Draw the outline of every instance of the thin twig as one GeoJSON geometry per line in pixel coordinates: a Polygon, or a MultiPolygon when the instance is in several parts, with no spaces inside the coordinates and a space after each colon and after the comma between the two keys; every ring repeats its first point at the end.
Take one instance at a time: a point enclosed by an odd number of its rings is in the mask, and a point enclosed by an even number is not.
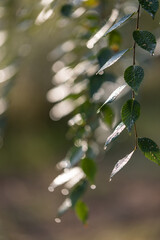
{"type": "MultiPolygon", "coordinates": [[[[135,140],[135,150],[137,149],[138,145],[138,136],[136,124],[135,122],[134,126],[135,140]]],[[[140,11],[140,4],[139,4],[137,12],[137,17],[136,26],[136,30],[140,29],[139,28],[140,11]]],[[[136,43],[134,40],[133,51],[133,65],[137,64],[136,63],[136,43]]],[[[132,92],[132,99],[135,100],[135,93],[133,89],[132,92]]]]}

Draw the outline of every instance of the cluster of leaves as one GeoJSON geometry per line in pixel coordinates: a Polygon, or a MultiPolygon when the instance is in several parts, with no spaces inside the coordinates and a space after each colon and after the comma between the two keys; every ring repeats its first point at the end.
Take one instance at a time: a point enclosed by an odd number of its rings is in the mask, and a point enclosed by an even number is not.
{"type": "MultiPolygon", "coordinates": [[[[75,15],[73,10],[83,5],[85,13],[78,32],[87,28],[86,34],[81,34],[72,36],[75,46],[74,51],[76,52],[80,42],[83,55],[81,61],[77,59],[73,61],[69,64],[69,75],[64,82],[53,88],[53,94],[60,89],[69,89],[68,93],[64,94],[64,97],[51,100],[55,105],[51,111],[51,118],[58,119],[71,113],[74,115],[68,122],[71,128],[68,135],[72,137],[74,146],[68,153],[64,159],[56,166],[63,172],[53,180],[48,189],[52,191],[58,186],[64,184],[65,188],[61,191],[66,195],[69,195],[59,208],[56,220],[64,214],[68,209],[73,208],[79,218],[83,223],[87,223],[88,213],[88,208],[81,199],[89,184],[94,189],[94,184],[97,166],[95,161],[99,151],[95,138],[95,132],[99,126],[105,123],[107,127],[112,127],[114,119],[114,111],[110,105],[128,85],[132,91],[132,98],[127,101],[123,106],[121,112],[121,121],[115,128],[112,134],[107,138],[104,149],[107,149],[108,145],[114,141],[122,132],[126,128],[130,134],[134,126],[135,134],[135,146],[133,150],[116,164],[111,174],[110,179],[121,169],[125,166],[139,146],[140,149],[148,159],[160,164],[160,151],[157,145],[151,140],[147,138],[139,138],[136,129],[136,122],[140,116],[140,104],[135,98],[138,92],[140,86],[144,78],[144,71],[142,67],[135,64],[135,55],[136,45],[147,51],[153,56],[156,45],[156,40],[153,34],[147,31],[143,31],[139,29],[139,20],[141,7],[149,13],[154,18],[159,6],[158,0],[139,0],[139,6],[138,11],[124,16],[118,21],[109,25],[110,21],[102,28],[98,30],[101,13],[97,7],[101,4],[99,1],[86,1],[84,2],[78,1],[78,5],[70,4],[62,5],[60,11],[64,18],[70,18],[71,23],[75,15]],[[103,104],[99,104],[103,101],[99,93],[105,82],[115,82],[117,76],[104,71],[115,63],[131,50],[133,50],[133,64],[126,69],[124,73],[124,79],[126,83],[119,86],[108,98],[103,104]],[[119,51],[121,43],[121,36],[116,29],[136,15],[137,21],[137,25],[136,29],[133,33],[134,46],[121,51],[119,51]],[[92,42],[94,46],[99,40],[98,35],[107,36],[108,41],[102,39],[102,43],[98,45],[96,49],[92,50],[86,51],[86,45],[92,48],[90,44],[92,42]],[[90,6],[94,7],[94,12],[87,14],[90,6]],[[58,116],[56,114],[61,106],[63,109],[58,116]],[[99,70],[97,72],[97,59],[98,61],[99,70]],[[105,26],[109,26],[104,32],[105,26]],[[99,35],[94,34],[97,30],[99,35]],[[96,115],[96,112],[103,115],[96,115]],[[103,47],[106,43],[108,47],[103,47]]],[[[62,68],[61,71],[67,74],[66,68],[62,68]]],[[[119,12],[118,6],[116,9],[119,12]]],[[[56,79],[57,71],[55,77],[56,79]]]]}

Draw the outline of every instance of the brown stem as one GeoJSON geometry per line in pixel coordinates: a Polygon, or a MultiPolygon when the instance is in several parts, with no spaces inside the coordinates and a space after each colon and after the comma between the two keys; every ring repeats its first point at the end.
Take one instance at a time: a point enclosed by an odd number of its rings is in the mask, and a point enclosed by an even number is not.
{"type": "MultiPolygon", "coordinates": [[[[135,141],[135,150],[137,149],[138,145],[138,136],[136,124],[135,122],[134,127],[135,141]]],[[[137,12],[137,17],[136,26],[136,30],[140,29],[139,28],[140,11],[140,4],[139,4],[137,12]]],[[[137,64],[136,63],[136,43],[134,40],[133,51],[133,65],[137,64]]],[[[132,92],[132,99],[135,100],[135,93],[133,89],[132,92]]]]}

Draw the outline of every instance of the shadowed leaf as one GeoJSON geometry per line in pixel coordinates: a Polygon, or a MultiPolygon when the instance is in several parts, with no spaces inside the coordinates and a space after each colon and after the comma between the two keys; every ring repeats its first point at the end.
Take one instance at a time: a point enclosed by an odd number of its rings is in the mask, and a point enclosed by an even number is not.
{"type": "Polygon", "coordinates": [[[135,100],[129,99],[131,100],[129,100],[123,105],[121,113],[122,120],[123,122],[126,126],[129,132],[131,131],[132,127],[138,118],[139,118],[140,114],[140,104],[135,100]]]}
{"type": "Polygon", "coordinates": [[[81,166],[89,181],[91,181],[91,183],[94,183],[95,175],[97,170],[96,167],[96,163],[94,162],[95,161],[89,158],[84,158],[83,160],[82,158],[81,165],[81,166]]]}

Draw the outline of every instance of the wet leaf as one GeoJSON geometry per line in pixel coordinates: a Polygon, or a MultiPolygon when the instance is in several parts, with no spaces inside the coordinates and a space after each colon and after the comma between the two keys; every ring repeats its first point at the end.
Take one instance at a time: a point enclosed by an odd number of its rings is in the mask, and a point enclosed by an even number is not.
{"type": "Polygon", "coordinates": [[[152,140],[148,138],[138,138],[138,145],[141,151],[144,153],[145,157],[154,162],[158,164],[159,166],[160,164],[160,150],[157,144],[152,140]]]}
{"type": "Polygon", "coordinates": [[[133,37],[135,41],[139,46],[153,55],[154,53],[154,52],[156,45],[156,41],[155,36],[151,33],[147,31],[141,31],[137,30],[133,32],[133,37]]]}
{"type": "Polygon", "coordinates": [[[140,5],[141,3],[142,8],[146,10],[152,17],[154,19],[156,13],[159,7],[159,1],[157,0],[139,0],[140,5]]]}
{"type": "Polygon", "coordinates": [[[118,125],[115,129],[113,133],[108,137],[105,143],[104,149],[106,149],[108,145],[116,139],[122,132],[126,127],[124,123],[122,122],[119,124],[118,125]]]}
{"type": "Polygon", "coordinates": [[[135,12],[131,14],[129,14],[123,17],[109,29],[105,34],[105,36],[109,33],[118,28],[129,19],[135,14],[135,12]]]}
{"type": "Polygon", "coordinates": [[[83,224],[87,224],[86,223],[88,219],[88,208],[86,204],[80,200],[76,203],[75,208],[75,212],[79,220],[82,221],[83,224]]]}
{"type": "Polygon", "coordinates": [[[104,103],[97,111],[98,114],[104,106],[105,105],[110,103],[114,101],[123,90],[127,85],[125,85],[127,84],[123,85],[119,87],[114,91],[113,92],[104,103]]]}
{"type": "Polygon", "coordinates": [[[111,58],[113,54],[111,50],[108,48],[102,48],[99,52],[97,56],[100,68],[101,67],[105,64],[106,60],[107,61],[111,58]]]}
{"type": "Polygon", "coordinates": [[[131,153],[127,155],[122,159],[118,161],[113,170],[110,176],[110,182],[112,180],[113,176],[121,170],[128,162],[131,158],[135,150],[131,152],[131,153]]]}
{"type": "Polygon", "coordinates": [[[129,99],[131,100],[129,100],[123,105],[121,113],[122,120],[123,122],[126,126],[129,132],[131,131],[132,127],[138,118],[139,118],[140,114],[140,104],[135,100],[129,99]]]}
{"type": "Polygon", "coordinates": [[[130,87],[136,92],[137,92],[144,77],[144,71],[142,67],[138,66],[131,66],[129,67],[125,70],[124,77],[125,80],[130,87]]]}
{"type": "Polygon", "coordinates": [[[100,69],[96,74],[98,74],[102,72],[104,70],[112,65],[120,59],[124,54],[130,50],[131,49],[126,49],[124,50],[119,52],[109,59],[100,69]]]}

